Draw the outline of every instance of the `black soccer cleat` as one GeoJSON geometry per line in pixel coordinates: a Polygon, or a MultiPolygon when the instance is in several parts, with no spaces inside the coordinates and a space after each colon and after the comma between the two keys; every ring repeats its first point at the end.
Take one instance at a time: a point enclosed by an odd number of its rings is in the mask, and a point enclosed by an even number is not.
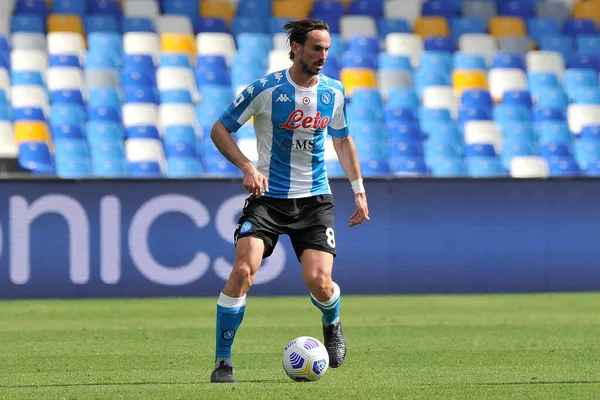
{"type": "Polygon", "coordinates": [[[211,375],[211,382],[216,383],[236,383],[237,381],[233,376],[233,371],[232,367],[228,365],[225,361],[221,361],[218,367],[214,369],[211,375]]]}
{"type": "Polygon", "coordinates": [[[329,366],[332,368],[337,368],[344,362],[346,355],[346,343],[342,329],[341,320],[336,323],[327,326],[323,325],[324,344],[329,355],[329,366]]]}

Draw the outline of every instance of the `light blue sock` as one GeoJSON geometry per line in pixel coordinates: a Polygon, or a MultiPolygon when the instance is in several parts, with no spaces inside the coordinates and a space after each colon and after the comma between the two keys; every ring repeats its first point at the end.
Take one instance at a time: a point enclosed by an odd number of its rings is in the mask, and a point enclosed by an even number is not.
{"type": "Polygon", "coordinates": [[[217,303],[216,328],[216,351],[217,363],[224,359],[231,366],[231,348],[236,334],[239,327],[242,322],[244,314],[246,302],[246,295],[236,298],[230,297],[221,293],[217,303]]]}
{"type": "Polygon", "coordinates": [[[341,297],[341,292],[339,287],[334,281],[334,292],[331,298],[324,302],[320,302],[311,294],[311,300],[316,307],[320,309],[323,315],[322,320],[324,325],[330,325],[338,322],[339,320],[340,307],[341,297]]]}

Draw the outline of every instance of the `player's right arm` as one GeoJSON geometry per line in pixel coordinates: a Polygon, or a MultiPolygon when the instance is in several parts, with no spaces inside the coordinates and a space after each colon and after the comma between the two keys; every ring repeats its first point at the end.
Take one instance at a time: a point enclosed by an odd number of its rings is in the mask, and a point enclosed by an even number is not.
{"type": "Polygon", "coordinates": [[[262,191],[268,191],[268,181],[265,176],[260,173],[252,162],[242,152],[230,133],[235,132],[253,116],[260,111],[260,102],[253,95],[252,85],[238,96],[213,126],[211,130],[211,138],[217,148],[223,155],[227,159],[244,173],[243,185],[248,192],[258,197],[262,196],[262,191]]]}

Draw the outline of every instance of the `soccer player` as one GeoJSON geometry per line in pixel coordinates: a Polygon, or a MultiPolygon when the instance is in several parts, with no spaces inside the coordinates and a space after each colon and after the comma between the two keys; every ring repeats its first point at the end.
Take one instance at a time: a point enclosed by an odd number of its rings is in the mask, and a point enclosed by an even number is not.
{"type": "Polygon", "coordinates": [[[322,312],[324,343],[329,354],[331,368],[338,368],[346,357],[346,344],[340,319],[340,288],[332,279],[333,262],[336,250],[332,196],[326,173],[324,158],[326,132],[332,137],[334,148],[355,194],[356,211],[350,216],[349,227],[355,226],[370,218],[355,145],[349,133],[345,111],[345,92],[341,83],[320,73],[326,60],[330,46],[329,27],[324,21],[304,20],[287,23],[284,27],[288,33],[292,66],[288,69],[272,73],[250,84],[233,102],[214,125],[211,132],[211,138],[221,153],[244,173],[243,185],[250,194],[245,203],[234,237],[236,251],[232,272],[218,299],[216,323],[216,353],[215,368],[211,376],[211,382],[234,382],[231,348],[245,311],[246,295],[263,259],[270,256],[281,234],[289,234],[296,255],[302,266],[303,279],[310,293],[311,302],[322,312]],[[252,117],[254,121],[259,156],[257,166],[244,156],[231,135],[252,117]]]}

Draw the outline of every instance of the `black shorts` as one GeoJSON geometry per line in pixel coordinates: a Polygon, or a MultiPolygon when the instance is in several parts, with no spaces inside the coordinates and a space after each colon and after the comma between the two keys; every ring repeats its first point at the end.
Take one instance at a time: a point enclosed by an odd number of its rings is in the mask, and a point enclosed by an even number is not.
{"type": "Polygon", "coordinates": [[[333,212],[334,204],[332,195],[317,195],[309,197],[294,199],[285,199],[251,196],[247,199],[234,234],[234,241],[237,245],[238,239],[249,236],[257,237],[264,241],[265,247],[263,258],[267,258],[271,255],[280,235],[287,234],[290,238],[298,261],[304,250],[313,249],[322,251],[336,255],[335,246],[334,216],[333,212]]]}

